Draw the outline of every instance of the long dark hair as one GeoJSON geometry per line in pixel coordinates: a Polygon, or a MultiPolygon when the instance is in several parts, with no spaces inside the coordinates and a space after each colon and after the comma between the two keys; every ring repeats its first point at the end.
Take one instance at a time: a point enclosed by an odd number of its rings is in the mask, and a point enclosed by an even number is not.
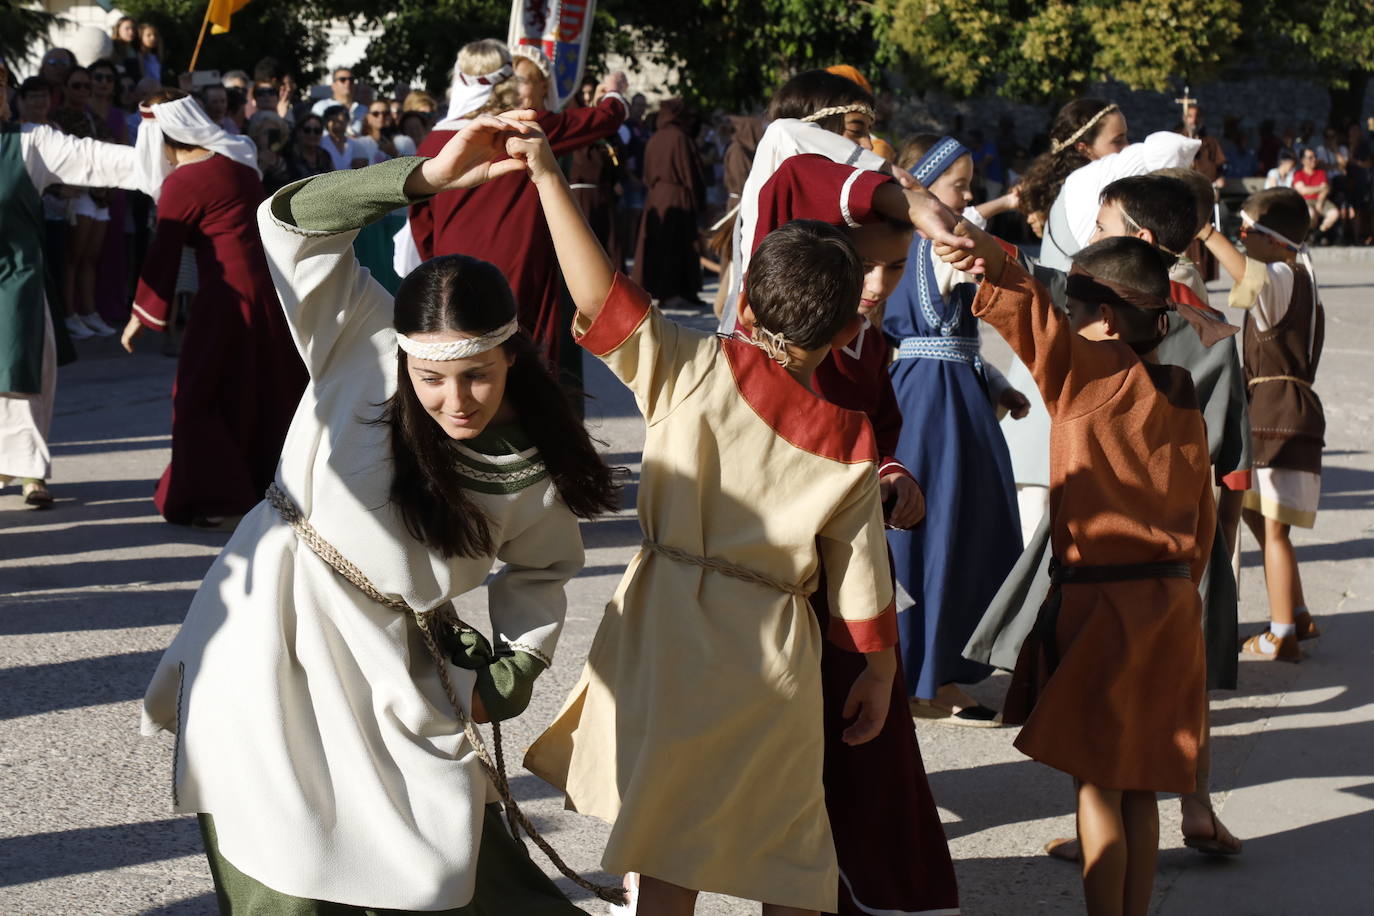
{"type": "MultiPolygon", "coordinates": [[[[397,349],[397,392],[386,402],[378,422],[390,426],[394,471],[390,494],[410,534],[445,556],[479,557],[495,553],[489,519],[468,495],[453,452],[452,442],[421,404],[410,381],[406,353],[397,349]]],[[[523,430],[533,442],[561,499],[574,514],[585,519],[619,507],[614,471],[602,461],[565,392],[553,378],[529,336],[521,330],[501,346],[514,359],[507,376],[504,399],[514,409],[523,430]]],[[[493,264],[464,255],[449,255],[427,261],[405,278],[395,296],[394,323],[398,333],[409,335],[440,331],[458,331],[476,335],[489,333],[515,318],[515,301],[505,277],[493,264]]]]}
{"type": "MultiPolygon", "coordinates": [[[[1091,146],[1104,128],[1107,119],[1103,116],[1077,141],[1055,152],[1053,148],[1037,157],[1027,169],[1021,183],[1020,210],[1026,214],[1038,213],[1047,215],[1059,193],[1067,176],[1090,161],[1077,147],[1080,142],[1091,146]]],[[[1052,144],[1065,142],[1112,103],[1104,99],[1088,97],[1074,100],[1063,106],[1056,115],[1050,130],[1050,137],[1052,144]]]]}

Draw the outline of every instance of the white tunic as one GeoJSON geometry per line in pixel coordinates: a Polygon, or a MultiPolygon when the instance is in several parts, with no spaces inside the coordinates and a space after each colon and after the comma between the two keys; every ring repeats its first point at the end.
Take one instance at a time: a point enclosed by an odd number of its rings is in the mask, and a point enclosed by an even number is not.
{"type": "MultiPolygon", "coordinates": [[[[20,135],[20,149],[26,171],[40,194],[52,184],[136,189],[136,161],[133,147],[72,137],[46,125],[23,124],[20,135]]],[[[46,479],[51,476],[51,458],[47,441],[53,414],[57,376],[55,340],[47,300],[42,303],[45,326],[39,394],[0,393],[0,475],[22,478],[46,479]]]]}
{"type": "MultiPolygon", "coordinates": [[[[285,894],[375,908],[433,911],[466,905],[472,897],[483,813],[490,789],[444,695],[436,670],[412,620],[364,597],[306,547],[265,502],[246,515],[197,592],[184,625],[159,665],[145,699],[144,732],[177,731],[173,800],[176,811],[213,814],[222,855],[246,874],[285,894]]],[[[261,207],[259,221],[269,265],[310,380],[287,436],[276,480],[313,526],[381,591],[419,610],[431,610],[482,584],[494,558],[443,558],[411,537],[388,500],[391,461],[388,428],[367,423],[396,389],[396,351],[391,298],[354,259],[355,232],[308,231],[283,222],[270,209],[291,187],[261,207]]],[[[578,523],[547,478],[509,496],[467,492],[490,518],[498,559],[507,564],[489,583],[490,613],[498,641],[551,657],[565,612],[564,584],[583,564],[578,523]]],[[[449,672],[461,699],[471,698],[475,673],[451,665],[449,672]]]]}
{"type": "MultiPolygon", "coordinates": [[[[885,171],[890,169],[886,161],[841,135],[828,131],[817,124],[796,119],[779,119],[770,123],[758,145],[741,196],[732,239],[732,257],[726,281],[728,292],[720,323],[720,333],[733,334],[737,315],[736,304],[752,252],[758,216],[758,199],[763,187],[788,157],[803,154],[818,154],[837,162],[872,171],[885,171]]],[[[849,185],[845,185],[842,210],[846,215],[849,185]]]]}

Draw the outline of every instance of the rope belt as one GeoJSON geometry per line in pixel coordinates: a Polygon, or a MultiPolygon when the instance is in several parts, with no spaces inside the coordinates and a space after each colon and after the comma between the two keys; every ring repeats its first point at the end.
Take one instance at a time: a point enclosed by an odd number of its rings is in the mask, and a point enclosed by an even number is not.
{"type": "Polygon", "coordinates": [[[1089,566],[1065,566],[1052,557],[1048,567],[1051,580],[1051,590],[1033,628],[1033,635],[1039,639],[1051,672],[1058,667],[1060,659],[1057,642],[1057,626],[1061,608],[1062,592],[1059,586],[1063,584],[1100,584],[1118,582],[1168,578],[1191,579],[1191,570],[1188,564],[1177,562],[1162,562],[1089,566]]]}
{"type": "Polygon", "coordinates": [[[1262,383],[1280,381],[1292,382],[1310,389],[1313,383],[1309,380],[1294,376],[1288,375],[1278,375],[1274,376],[1266,376],[1258,377],[1248,380],[1247,386],[1252,387],[1262,383]]]}
{"type": "Polygon", "coordinates": [[[756,571],[714,558],[704,557],[662,544],[646,538],[641,542],[644,548],[668,559],[718,573],[725,576],[765,586],[784,593],[804,598],[810,594],[800,586],[786,583],[756,571]]]}
{"type": "Polygon", "coordinates": [[[973,338],[959,337],[918,337],[906,337],[901,340],[896,352],[896,359],[926,358],[961,363],[971,366],[977,370],[981,370],[982,364],[979,341],[973,338]]]}
{"type": "Polygon", "coordinates": [[[473,629],[452,613],[451,605],[429,612],[416,611],[403,601],[384,594],[371,583],[360,569],[341,554],[306,520],[292,499],[273,482],[267,490],[266,499],[306,546],[337,573],[371,599],[395,611],[413,616],[436,667],[442,686],[482,769],[495,786],[501,799],[513,837],[519,844],[521,829],[539,847],[559,871],[579,886],[612,903],[624,904],[624,888],[596,884],[579,875],[564,862],[522,811],[512,795],[507,777],[499,723],[492,722],[494,757],[488,750],[475,724],[465,712],[449,675],[449,662],[439,645],[438,634],[442,625],[447,624],[457,630],[473,629]]]}
{"type": "Polygon", "coordinates": [[[569,190],[598,190],[600,186],[592,183],[573,183],[569,185],[569,190]]]}

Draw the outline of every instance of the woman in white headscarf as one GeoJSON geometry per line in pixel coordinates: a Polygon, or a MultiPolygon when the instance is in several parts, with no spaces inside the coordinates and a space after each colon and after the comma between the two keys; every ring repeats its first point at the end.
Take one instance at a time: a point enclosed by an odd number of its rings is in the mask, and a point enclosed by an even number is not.
{"type": "Polygon", "coordinates": [[[252,140],[226,134],[183,92],[168,89],[155,94],[140,110],[143,117],[136,150],[145,191],[158,201],[158,221],[122,341],[131,353],[134,339],[144,328],[167,331],[183,245],[195,251],[200,284],[188,317],[173,394],[172,457],[156,488],[155,503],[168,522],[215,528],[255,506],[271,482],[289,424],[307,378],[275,294],[253,214],[265,196],[252,140]]]}

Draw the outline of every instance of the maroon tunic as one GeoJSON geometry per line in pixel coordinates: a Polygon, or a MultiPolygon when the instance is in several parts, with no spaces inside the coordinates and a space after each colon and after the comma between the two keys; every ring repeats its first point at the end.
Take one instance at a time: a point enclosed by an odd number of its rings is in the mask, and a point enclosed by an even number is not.
{"type": "MultiPolygon", "coordinates": [[[[521,327],[528,332],[553,364],[557,363],[562,324],[558,315],[561,281],[549,231],[534,184],[523,173],[501,177],[475,188],[445,192],[429,200],[411,206],[409,216],[412,233],[422,261],[446,254],[463,254],[489,261],[503,271],[513,290],[521,327]]],[[[612,134],[626,118],[627,108],[619,95],[609,94],[594,108],[572,109],[562,113],[542,112],[537,120],[558,157],[612,134]]],[[[420,156],[435,156],[456,132],[445,130],[432,131],[418,149],[420,156]]]]}
{"type": "Polygon", "coordinates": [[[174,294],[183,245],[195,250],[200,284],[188,316],[173,393],[172,459],[157,485],[155,503],[169,522],[186,524],[199,515],[241,515],[258,503],[273,478],[285,436],[307,378],[271,281],[254,213],[265,194],[255,170],[216,154],[208,159],[178,167],[164,182],[158,206],[158,221],[135,297],[134,312],[146,327],[165,331],[174,294]]]}
{"type": "MultiPolygon", "coordinates": [[[[853,748],[840,739],[846,725],[842,711],[852,684],[865,667],[865,658],[825,641],[821,650],[825,748],[824,781],[827,807],[842,876],[838,912],[844,916],[861,916],[875,912],[957,912],[957,884],[947,843],[926,776],[910,714],[900,656],[887,720],[876,739],[853,748]]],[[[856,224],[882,218],[872,210],[872,194],[891,178],[875,172],[862,172],[851,182],[855,169],[812,154],[790,157],[760,191],[755,246],[773,229],[792,219],[816,219],[845,228],[845,213],[856,224]]],[[[812,375],[815,392],[836,405],[866,413],[876,435],[881,474],[910,473],[892,457],[901,431],[901,415],[887,368],[891,347],[877,327],[866,327],[847,348],[833,350],[812,375]]],[[[831,622],[823,583],[810,598],[824,633],[831,622]]]]}

